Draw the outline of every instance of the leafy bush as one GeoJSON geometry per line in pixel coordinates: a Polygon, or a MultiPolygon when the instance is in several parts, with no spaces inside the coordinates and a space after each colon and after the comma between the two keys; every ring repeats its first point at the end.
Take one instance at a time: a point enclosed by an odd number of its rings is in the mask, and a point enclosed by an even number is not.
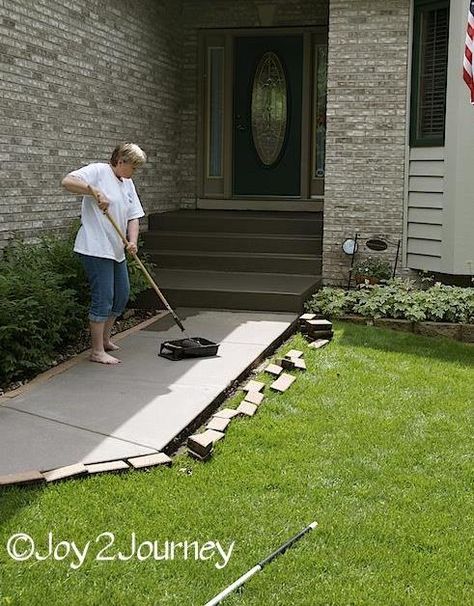
{"type": "MultiPolygon", "coordinates": [[[[129,295],[130,302],[134,302],[140,293],[149,288],[150,286],[142,271],[132,258],[128,257],[128,266],[130,285],[130,297],[129,295]]],[[[149,260],[147,255],[140,251],[140,258],[149,271],[154,265],[149,260]]]]}
{"type": "Polygon", "coordinates": [[[406,319],[413,321],[461,322],[463,323],[474,322],[474,288],[465,288],[448,286],[437,283],[430,288],[423,290],[417,289],[412,281],[396,278],[391,280],[385,285],[376,285],[351,291],[335,288],[324,288],[315,294],[306,304],[306,309],[335,319],[345,314],[355,313],[371,319],[384,318],[406,319]]]}
{"type": "Polygon", "coordinates": [[[353,275],[357,278],[359,277],[368,279],[373,278],[377,280],[387,280],[391,278],[392,274],[392,269],[390,263],[385,259],[378,257],[371,257],[369,256],[358,261],[353,268],[353,275]]]}
{"type": "Polygon", "coordinates": [[[13,240],[3,252],[3,256],[0,262],[0,271],[12,274],[20,274],[24,270],[34,271],[38,275],[50,273],[55,275],[61,288],[72,289],[76,292],[77,302],[81,305],[89,305],[89,291],[86,276],[78,257],[73,252],[73,247],[77,223],[68,233],[66,238],[60,238],[56,236],[44,236],[37,244],[27,244],[20,240],[13,240]]]}
{"type": "Polygon", "coordinates": [[[324,287],[314,295],[305,305],[306,309],[313,312],[320,313],[333,318],[338,318],[353,311],[353,306],[358,300],[357,295],[359,291],[346,291],[342,289],[328,287],[324,287]]]}
{"type": "MultiPolygon", "coordinates": [[[[29,244],[16,240],[9,244],[0,260],[0,385],[5,385],[12,381],[30,377],[48,367],[61,351],[78,340],[88,327],[89,286],[81,263],[73,251],[73,244],[77,228],[76,224],[65,238],[46,236],[39,243],[29,244]]],[[[131,300],[147,287],[147,282],[137,267],[130,267],[131,300]]]]}
{"type": "Polygon", "coordinates": [[[474,322],[474,288],[465,288],[448,286],[438,283],[423,292],[424,308],[427,320],[432,321],[457,322],[474,322]]]}
{"type": "Polygon", "coordinates": [[[15,272],[0,272],[0,298],[2,302],[0,309],[0,384],[19,378],[31,375],[46,367],[52,362],[59,347],[73,339],[85,324],[84,309],[76,303],[74,290],[62,288],[60,279],[53,273],[49,271],[38,272],[33,268],[26,266],[15,272]]]}
{"type": "Polygon", "coordinates": [[[361,295],[358,303],[354,306],[353,311],[367,318],[379,318],[384,317],[388,318],[405,319],[413,321],[420,321],[425,319],[422,302],[420,298],[421,291],[416,290],[410,282],[405,282],[400,279],[395,279],[390,281],[384,286],[380,286],[369,289],[361,289],[361,295]]]}

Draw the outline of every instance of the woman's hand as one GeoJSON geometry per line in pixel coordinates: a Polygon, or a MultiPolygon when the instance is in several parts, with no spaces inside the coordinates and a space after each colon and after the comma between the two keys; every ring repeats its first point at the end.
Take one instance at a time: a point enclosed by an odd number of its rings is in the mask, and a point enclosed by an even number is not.
{"type": "Polygon", "coordinates": [[[127,233],[127,238],[129,243],[126,249],[131,255],[136,254],[138,249],[137,245],[139,233],[139,219],[133,219],[128,222],[127,233]]]}
{"type": "Polygon", "coordinates": [[[132,255],[137,253],[138,249],[137,245],[135,243],[131,242],[129,242],[126,248],[126,251],[132,255]]]}
{"type": "Polygon", "coordinates": [[[109,200],[106,197],[103,193],[97,190],[96,189],[94,193],[96,201],[99,207],[104,213],[107,211],[110,204],[109,200]]]}

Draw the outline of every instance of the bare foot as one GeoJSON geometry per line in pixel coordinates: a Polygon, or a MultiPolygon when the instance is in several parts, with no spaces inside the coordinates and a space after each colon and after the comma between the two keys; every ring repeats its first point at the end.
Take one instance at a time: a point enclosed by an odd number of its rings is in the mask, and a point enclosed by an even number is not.
{"type": "Polygon", "coordinates": [[[104,350],[107,351],[115,351],[120,349],[120,347],[110,341],[108,343],[104,343],[104,350]]]}
{"type": "Polygon", "coordinates": [[[100,352],[98,353],[91,353],[90,357],[89,358],[90,361],[105,364],[111,365],[113,364],[117,364],[121,362],[122,361],[110,355],[105,352],[100,352]]]}

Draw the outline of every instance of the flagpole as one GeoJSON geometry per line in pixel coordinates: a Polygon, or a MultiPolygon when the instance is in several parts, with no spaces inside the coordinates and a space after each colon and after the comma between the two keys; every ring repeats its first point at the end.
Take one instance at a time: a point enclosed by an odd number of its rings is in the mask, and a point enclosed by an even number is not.
{"type": "Polygon", "coordinates": [[[470,91],[470,100],[471,104],[474,104],[474,74],[473,65],[474,43],[474,0],[470,0],[467,23],[465,43],[463,62],[463,78],[470,91]]]}

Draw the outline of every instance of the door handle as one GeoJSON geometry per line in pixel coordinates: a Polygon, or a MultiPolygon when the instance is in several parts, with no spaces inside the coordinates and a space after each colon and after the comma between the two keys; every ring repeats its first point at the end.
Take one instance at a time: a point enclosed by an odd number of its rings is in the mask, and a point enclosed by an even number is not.
{"type": "Polygon", "coordinates": [[[247,129],[247,125],[240,120],[242,120],[242,116],[240,115],[236,115],[236,124],[235,126],[236,130],[242,131],[246,131],[247,129]]]}

